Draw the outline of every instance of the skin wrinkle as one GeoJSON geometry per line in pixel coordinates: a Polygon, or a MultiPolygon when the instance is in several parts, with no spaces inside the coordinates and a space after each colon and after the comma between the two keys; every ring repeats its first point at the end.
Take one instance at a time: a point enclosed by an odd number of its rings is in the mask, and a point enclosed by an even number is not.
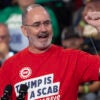
{"type": "MultiPolygon", "coordinates": [[[[42,7],[40,6],[35,6],[37,7],[33,7],[30,11],[27,12],[27,16],[25,16],[26,18],[26,26],[23,25],[22,28],[24,34],[26,34],[24,35],[28,37],[29,43],[29,49],[32,53],[34,50],[34,54],[35,53],[39,52],[38,53],[46,51],[50,47],[53,34],[52,30],[52,26],[51,23],[47,24],[48,25],[43,24],[44,22],[49,21],[50,21],[50,19],[49,15],[46,10],[42,7]],[[35,23],[39,23],[42,24],[38,27],[30,26],[28,25],[31,25],[35,23]]],[[[23,19],[25,19],[24,17],[23,19]]]]}

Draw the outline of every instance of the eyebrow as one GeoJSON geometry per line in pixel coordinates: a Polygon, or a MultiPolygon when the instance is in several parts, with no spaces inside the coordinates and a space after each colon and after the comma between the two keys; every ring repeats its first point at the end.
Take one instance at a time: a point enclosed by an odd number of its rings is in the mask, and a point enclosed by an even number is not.
{"type": "MultiPolygon", "coordinates": [[[[42,21],[37,21],[35,22],[34,22],[31,24],[29,25],[31,25],[38,23],[42,23],[40,22],[42,21]]],[[[51,23],[51,20],[49,19],[47,20],[41,22],[44,22],[50,21],[51,23]]]]}

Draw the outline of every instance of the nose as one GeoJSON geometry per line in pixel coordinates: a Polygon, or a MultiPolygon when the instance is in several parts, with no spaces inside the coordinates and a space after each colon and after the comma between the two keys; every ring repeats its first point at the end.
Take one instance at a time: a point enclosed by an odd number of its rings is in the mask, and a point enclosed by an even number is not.
{"type": "Polygon", "coordinates": [[[40,28],[42,32],[43,32],[47,31],[47,27],[43,24],[41,24],[41,28],[40,28]]]}

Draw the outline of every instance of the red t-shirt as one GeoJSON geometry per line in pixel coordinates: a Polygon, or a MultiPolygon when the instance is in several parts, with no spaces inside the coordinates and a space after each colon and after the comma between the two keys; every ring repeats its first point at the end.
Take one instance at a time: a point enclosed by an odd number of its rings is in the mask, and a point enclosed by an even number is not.
{"type": "Polygon", "coordinates": [[[5,62],[1,69],[0,76],[0,96],[4,95],[3,94],[4,88],[7,84],[11,84],[13,87],[12,97],[13,99],[11,100],[15,100],[16,96],[15,97],[15,92],[18,97],[18,93],[21,84],[25,84],[29,87],[27,97],[26,95],[26,100],[77,100],[78,88],[79,84],[83,82],[94,80],[98,80],[98,75],[99,71],[100,61],[98,58],[98,57],[91,55],[82,51],[70,49],[64,49],[60,47],[53,45],[44,53],[40,54],[34,54],[28,51],[28,48],[25,49],[9,59],[5,62]]]}

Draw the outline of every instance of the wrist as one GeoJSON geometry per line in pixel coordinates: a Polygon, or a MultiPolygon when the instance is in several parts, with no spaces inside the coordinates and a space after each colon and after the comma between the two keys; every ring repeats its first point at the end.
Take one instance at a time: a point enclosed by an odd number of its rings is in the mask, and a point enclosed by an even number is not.
{"type": "Polygon", "coordinates": [[[85,94],[89,93],[89,89],[88,85],[85,85],[84,88],[84,92],[85,94]]]}

